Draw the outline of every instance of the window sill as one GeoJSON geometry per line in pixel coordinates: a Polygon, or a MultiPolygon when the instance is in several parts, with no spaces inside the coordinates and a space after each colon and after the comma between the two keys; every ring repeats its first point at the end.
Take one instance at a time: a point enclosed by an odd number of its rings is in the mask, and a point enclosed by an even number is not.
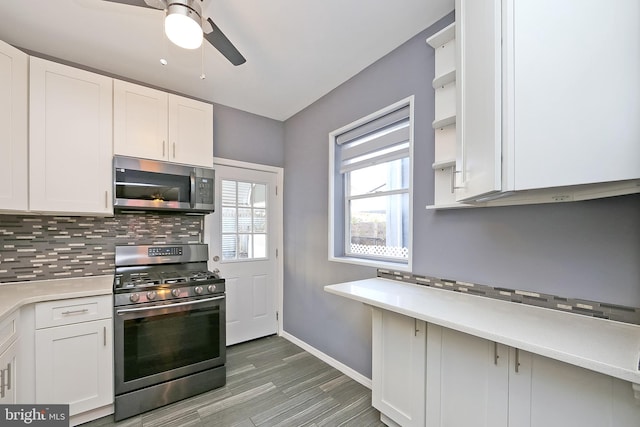
{"type": "Polygon", "coordinates": [[[407,263],[398,263],[389,261],[377,260],[372,260],[360,258],[350,257],[338,257],[330,256],[329,261],[337,262],[356,265],[372,267],[373,268],[392,269],[398,271],[411,272],[411,260],[407,263]]]}

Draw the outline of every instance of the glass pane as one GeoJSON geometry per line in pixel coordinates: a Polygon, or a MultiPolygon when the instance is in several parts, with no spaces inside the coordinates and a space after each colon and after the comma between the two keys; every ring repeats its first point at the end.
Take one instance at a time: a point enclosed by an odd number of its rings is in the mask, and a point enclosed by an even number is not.
{"type": "Polygon", "coordinates": [[[233,260],[237,258],[237,239],[235,234],[230,235],[222,235],[222,260],[233,260]]]}
{"type": "Polygon", "coordinates": [[[251,204],[252,183],[244,182],[237,182],[238,186],[238,206],[250,206],[251,204]]]}
{"type": "Polygon", "coordinates": [[[248,260],[254,258],[265,258],[267,253],[267,184],[226,180],[222,180],[222,195],[223,205],[221,215],[222,247],[222,260],[248,260]]]}
{"type": "Polygon", "coordinates": [[[222,207],[222,233],[234,233],[237,231],[236,224],[236,208],[230,207],[222,207]]]}
{"type": "Polygon", "coordinates": [[[253,231],[256,233],[266,233],[266,209],[253,209],[253,231]]]}
{"type": "Polygon", "coordinates": [[[408,188],[409,182],[409,158],[403,158],[355,170],[349,173],[349,195],[356,195],[371,194],[381,191],[390,191],[408,188]]]}
{"type": "Polygon", "coordinates": [[[266,207],[266,184],[254,184],[253,189],[253,207],[262,208],[266,207]]]}
{"type": "Polygon", "coordinates": [[[248,234],[239,234],[238,237],[239,244],[239,248],[238,259],[248,259],[253,257],[252,248],[252,235],[248,234]]]}
{"type": "Polygon", "coordinates": [[[250,233],[252,230],[252,210],[245,208],[238,208],[238,232],[243,233],[250,233]]]}
{"type": "Polygon", "coordinates": [[[254,258],[266,258],[266,250],[267,246],[266,244],[267,240],[266,238],[266,234],[254,234],[254,258]]]}
{"type": "Polygon", "coordinates": [[[221,197],[222,205],[235,206],[236,204],[236,182],[234,181],[222,180],[221,185],[222,186],[221,197]]]}
{"type": "Polygon", "coordinates": [[[349,234],[349,243],[346,249],[349,254],[400,259],[408,259],[408,241],[409,211],[408,206],[409,198],[407,193],[393,195],[372,197],[363,199],[351,200],[349,206],[350,227],[349,234]]]}

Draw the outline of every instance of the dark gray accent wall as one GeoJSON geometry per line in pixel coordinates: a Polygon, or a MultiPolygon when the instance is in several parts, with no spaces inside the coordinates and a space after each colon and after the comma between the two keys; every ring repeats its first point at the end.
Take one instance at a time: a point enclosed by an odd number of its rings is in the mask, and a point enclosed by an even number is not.
{"type": "Polygon", "coordinates": [[[431,84],[434,73],[434,52],[425,42],[426,38],[454,20],[452,13],[284,123],[285,208],[284,330],[366,376],[371,376],[371,343],[370,312],[366,306],[323,292],[324,285],[376,276],[376,269],[328,262],[328,133],[410,95],[415,95],[414,246],[413,273],[512,289],[527,290],[567,297],[640,307],[640,194],[581,202],[440,211],[425,210],[425,206],[433,203],[433,186],[434,134],[431,124],[434,117],[434,94],[431,84]]]}
{"type": "Polygon", "coordinates": [[[213,109],[214,126],[213,130],[214,144],[214,156],[229,159],[280,167],[284,164],[283,146],[284,134],[284,127],[283,122],[278,121],[218,104],[214,104],[213,109]]]}

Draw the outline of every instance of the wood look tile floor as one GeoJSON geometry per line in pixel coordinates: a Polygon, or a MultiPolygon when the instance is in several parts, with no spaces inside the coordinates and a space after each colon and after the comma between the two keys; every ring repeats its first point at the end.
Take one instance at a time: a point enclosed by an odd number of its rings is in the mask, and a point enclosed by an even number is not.
{"type": "Polygon", "coordinates": [[[112,416],[103,418],[84,424],[83,427],[104,427],[108,426],[129,427],[180,427],[184,426],[227,427],[307,426],[311,427],[332,426],[384,426],[379,417],[379,412],[371,406],[371,391],[296,345],[279,336],[272,336],[232,346],[227,349],[227,384],[221,388],[115,423],[112,416]]]}

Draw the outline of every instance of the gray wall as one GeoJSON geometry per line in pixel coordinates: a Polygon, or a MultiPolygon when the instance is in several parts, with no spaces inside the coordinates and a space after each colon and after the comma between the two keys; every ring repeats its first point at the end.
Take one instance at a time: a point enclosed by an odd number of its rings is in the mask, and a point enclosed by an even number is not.
{"type": "Polygon", "coordinates": [[[280,167],[284,165],[283,147],[284,133],[284,126],[282,122],[271,119],[218,104],[214,104],[213,108],[214,124],[214,156],[229,159],[280,167]]]}
{"type": "Polygon", "coordinates": [[[328,262],[328,133],[410,95],[415,94],[414,249],[414,273],[486,284],[640,307],[640,195],[561,204],[440,211],[426,211],[425,206],[433,203],[433,174],[432,170],[434,134],[430,124],[434,116],[432,81],[434,65],[433,51],[425,42],[426,38],[454,20],[451,14],[287,121],[284,126],[285,220],[284,330],[368,377],[371,373],[370,313],[366,306],[323,292],[324,285],[375,276],[375,269],[328,262]]]}

